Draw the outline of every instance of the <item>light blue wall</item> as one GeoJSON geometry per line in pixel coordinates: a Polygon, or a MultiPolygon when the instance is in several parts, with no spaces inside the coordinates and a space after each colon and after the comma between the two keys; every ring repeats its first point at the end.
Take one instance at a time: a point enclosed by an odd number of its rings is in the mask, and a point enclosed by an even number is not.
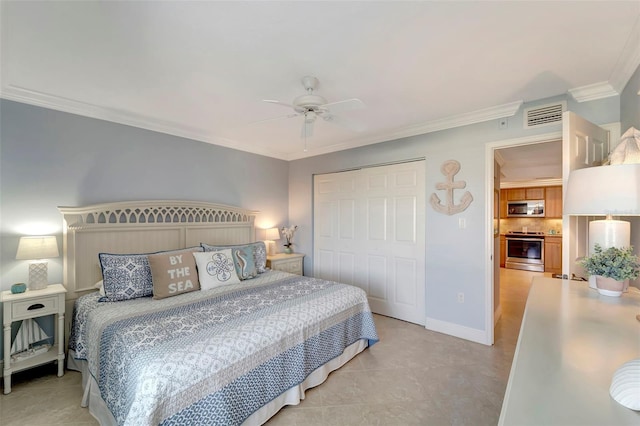
{"type": "MultiPolygon", "coordinates": [[[[62,219],[57,206],[79,206],[103,202],[154,199],[196,200],[226,204],[260,211],[255,224],[267,226],[286,224],[288,200],[288,162],[127,126],[3,100],[0,106],[0,289],[8,290],[12,283],[29,279],[27,261],[15,261],[19,236],[32,233],[56,235],[62,254],[62,219]]],[[[62,282],[62,257],[49,260],[49,283],[62,282]]]]}
{"type": "MultiPolygon", "coordinates": [[[[27,280],[27,263],[14,260],[19,236],[33,232],[57,235],[61,247],[62,218],[56,206],[75,206],[114,201],[154,199],[197,200],[243,207],[261,211],[255,223],[270,226],[287,223],[288,190],[288,162],[136,128],[3,100],[0,104],[0,152],[1,250],[0,267],[3,289],[8,289],[12,282],[27,280]]],[[[50,261],[50,282],[62,282],[62,257],[50,261]]]]}
{"type": "Polygon", "coordinates": [[[623,133],[632,126],[640,130],[640,95],[637,94],[640,90],[640,66],[639,66],[625,87],[620,97],[621,109],[621,129],[623,133]]]}
{"type": "MultiPolygon", "coordinates": [[[[310,274],[313,270],[312,211],[313,175],[421,157],[426,157],[426,176],[427,198],[435,189],[436,183],[445,180],[440,173],[440,166],[445,160],[454,159],[460,162],[461,170],[455,179],[467,181],[467,190],[473,194],[474,201],[466,211],[458,215],[448,216],[436,213],[429,205],[426,210],[426,313],[429,318],[479,330],[484,330],[485,308],[485,271],[490,254],[486,246],[485,223],[491,219],[485,217],[485,196],[486,190],[485,173],[485,143],[562,130],[561,125],[547,126],[532,130],[523,130],[522,109],[509,119],[508,129],[500,130],[496,120],[329,154],[291,162],[289,182],[290,223],[300,225],[295,240],[297,250],[309,255],[305,259],[305,270],[310,274]],[[465,292],[465,304],[457,303],[456,296],[458,292],[465,292]],[[466,218],[466,230],[458,229],[458,219],[462,217],[466,218]]],[[[617,122],[620,118],[620,101],[617,97],[586,103],[578,103],[563,96],[526,104],[522,108],[567,99],[569,109],[598,124],[617,122]]]]}

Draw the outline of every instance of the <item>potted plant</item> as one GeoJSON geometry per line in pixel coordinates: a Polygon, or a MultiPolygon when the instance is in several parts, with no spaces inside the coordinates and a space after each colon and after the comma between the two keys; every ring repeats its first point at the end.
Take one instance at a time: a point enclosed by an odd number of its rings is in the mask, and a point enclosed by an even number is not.
{"type": "Polygon", "coordinates": [[[580,263],[590,275],[596,275],[596,285],[600,294],[619,297],[621,295],[625,285],[625,281],[629,279],[636,279],[640,274],[640,259],[633,254],[633,247],[620,248],[616,247],[611,247],[603,250],[599,244],[595,244],[593,255],[584,258],[580,263]]]}
{"type": "Polygon", "coordinates": [[[286,242],[284,245],[285,249],[285,253],[290,254],[294,251],[291,247],[293,244],[292,240],[295,232],[297,228],[297,225],[293,225],[295,226],[291,226],[288,228],[283,226],[281,229],[281,233],[285,236],[286,242]]]}

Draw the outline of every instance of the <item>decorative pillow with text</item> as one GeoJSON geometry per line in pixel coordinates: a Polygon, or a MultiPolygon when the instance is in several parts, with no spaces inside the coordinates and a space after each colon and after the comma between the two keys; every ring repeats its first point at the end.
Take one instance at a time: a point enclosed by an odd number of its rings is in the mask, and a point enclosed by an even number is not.
{"type": "Polygon", "coordinates": [[[148,259],[148,255],[164,253],[167,254],[172,253],[191,253],[194,251],[202,251],[202,247],[192,247],[190,248],[159,252],[154,253],[136,254],[121,254],[99,253],[99,258],[103,279],[103,286],[105,294],[100,300],[113,302],[138,298],[152,296],[153,292],[153,281],[148,259]]]}
{"type": "Polygon", "coordinates": [[[153,299],[161,299],[193,291],[200,290],[200,284],[195,259],[191,252],[183,252],[170,254],[168,253],[149,255],[148,258],[153,280],[153,299]]]}

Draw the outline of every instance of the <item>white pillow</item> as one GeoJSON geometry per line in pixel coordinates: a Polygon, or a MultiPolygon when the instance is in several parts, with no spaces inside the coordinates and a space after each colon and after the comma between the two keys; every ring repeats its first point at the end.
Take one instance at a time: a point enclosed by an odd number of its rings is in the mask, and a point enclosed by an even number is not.
{"type": "Polygon", "coordinates": [[[201,290],[205,290],[227,285],[241,283],[235,268],[231,248],[213,252],[193,252],[195,258],[197,267],[201,290]]]}

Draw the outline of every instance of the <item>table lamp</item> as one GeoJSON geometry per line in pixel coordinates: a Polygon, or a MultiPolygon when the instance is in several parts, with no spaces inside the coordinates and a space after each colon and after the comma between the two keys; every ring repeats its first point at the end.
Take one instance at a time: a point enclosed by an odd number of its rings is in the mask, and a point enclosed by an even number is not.
{"type": "Polygon", "coordinates": [[[36,290],[45,288],[48,284],[48,263],[45,259],[54,258],[59,256],[56,236],[28,236],[26,237],[21,237],[19,243],[16,256],[16,260],[32,260],[29,264],[29,290],[36,290]]]}
{"type": "MultiPolygon", "coordinates": [[[[633,216],[640,215],[640,164],[618,164],[580,169],[571,172],[567,184],[564,213],[568,215],[587,216],[606,216],[605,220],[596,220],[589,222],[589,255],[593,252],[596,243],[605,249],[611,247],[630,247],[630,222],[621,220],[614,220],[611,216],[633,216]]],[[[595,282],[590,278],[590,287],[595,288],[595,282]]]]}
{"type": "Polygon", "coordinates": [[[271,255],[275,255],[275,241],[273,240],[278,240],[281,238],[280,235],[278,228],[269,228],[271,229],[266,229],[265,242],[267,244],[268,254],[271,255]]]}
{"type": "MultiPolygon", "coordinates": [[[[564,212],[569,215],[596,216],[606,215],[606,219],[591,221],[589,225],[589,251],[592,252],[596,242],[603,247],[630,247],[630,222],[612,219],[612,215],[631,216],[640,215],[640,164],[634,163],[593,167],[576,170],[570,173],[567,185],[564,212]]],[[[640,374],[640,358],[626,363],[615,372],[609,392],[615,401],[628,408],[636,410],[640,409],[639,387],[636,379],[640,374]]],[[[590,279],[590,287],[595,287],[595,283],[590,279]]]]}

